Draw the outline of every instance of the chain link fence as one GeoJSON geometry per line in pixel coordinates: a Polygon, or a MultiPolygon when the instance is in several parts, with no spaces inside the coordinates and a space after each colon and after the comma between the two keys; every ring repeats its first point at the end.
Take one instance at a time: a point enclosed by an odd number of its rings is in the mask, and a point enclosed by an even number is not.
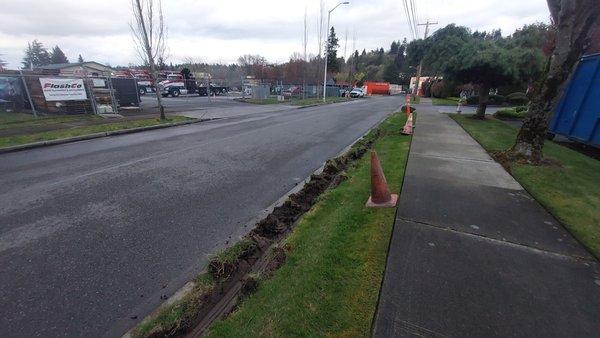
{"type": "Polygon", "coordinates": [[[121,107],[140,106],[139,89],[134,78],[113,78],[109,76],[84,76],[72,75],[66,76],[62,75],[15,71],[0,72],[0,107],[7,111],[18,111],[25,112],[29,111],[34,114],[108,114],[118,112],[121,107]]]}

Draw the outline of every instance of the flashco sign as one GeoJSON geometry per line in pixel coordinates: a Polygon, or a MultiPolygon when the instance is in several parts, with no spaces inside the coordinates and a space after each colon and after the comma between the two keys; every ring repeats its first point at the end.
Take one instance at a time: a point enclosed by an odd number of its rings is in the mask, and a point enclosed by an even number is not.
{"type": "Polygon", "coordinates": [[[86,100],[87,96],[84,85],[83,79],[57,78],[39,78],[40,82],[46,101],[57,101],[80,100],[86,100]]]}

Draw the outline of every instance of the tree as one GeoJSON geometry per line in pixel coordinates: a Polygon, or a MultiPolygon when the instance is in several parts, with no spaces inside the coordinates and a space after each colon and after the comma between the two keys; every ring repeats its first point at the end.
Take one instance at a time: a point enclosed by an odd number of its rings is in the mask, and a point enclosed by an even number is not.
{"type": "Polygon", "coordinates": [[[519,72],[516,66],[515,50],[503,48],[493,41],[479,40],[472,40],[471,42],[463,44],[454,56],[450,58],[444,67],[444,75],[451,80],[457,81],[461,83],[472,83],[477,85],[479,96],[479,104],[475,117],[480,118],[484,118],[488,100],[490,88],[494,88],[518,80],[519,72]]]}
{"type": "Polygon", "coordinates": [[[243,70],[246,75],[251,75],[257,78],[262,78],[264,74],[264,70],[267,66],[267,62],[266,58],[260,55],[255,55],[247,54],[239,57],[238,60],[238,64],[243,70]]]}
{"type": "Polygon", "coordinates": [[[78,59],[78,63],[83,63],[84,61],[84,60],[81,54],[79,54],[78,59]]]}
{"type": "Polygon", "coordinates": [[[548,125],[548,121],[558,102],[561,93],[570,75],[574,70],[579,59],[591,45],[599,43],[592,38],[600,32],[600,7],[597,0],[547,0],[552,20],[556,27],[556,31],[553,52],[545,75],[537,85],[529,107],[527,116],[519,132],[515,143],[511,149],[513,155],[523,158],[532,163],[537,163],[541,161],[543,147],[548,125]]]}
{"type": "Polygon", "coordinates": [[[389,52],[389,54],[395,55],[396,53],[397,55],[400,45],[398,42],[394,41],[391,44],[389,52]]]}
{"type": "Polygon", "coordinates": [[[56,64],[69,63],[69,62],[66,56],[62,50],[60,49],[58,45],[56,45],[52,50],[50,58],[52,64],[56,64]]]}
{"type": "Polygon", "coordinates": [[[30,43],[25,51],[25,55],[22,61],[22,69],[28,69],[32,67],[47,65],[51,63],[50,56],[48,52],[40,41],[35,40],[30,43]]]}
{"type": "Polygon", "coordinates": [[[399,83],[400,78],[399,75],[399,70],[396,65],[395,62],[391,61],[385,64],[383,71],[383,79],[384,81],[396,84],[399,83]]]}
{"type": "MultiPolygon", "coordinates": [[[[164,58],[166,51],[166,34],[161,0],[157,0],[157,8],[155,8],[155,0],[132,0],[131,5],[134,19],[130,26],[138,54],[143,63],[149,65],[150,69],[150,74],[154,83],[157,83],[158,77],[156,64],[156,60],[164,58]]],[[[165,120],[164,107],[162,101],[162,95],[160,90],[156,90],[156,94],[160,115],[160,119],[165,120]]]]}
{"type": "Polygon", "coordinates": [[[329,35],[327,42],[327,46],[326,51],[328,60],[327,61],[327,67],[328,71],[333,72],[331,73],[339,72],[340,68],[339,62],[337,58],[337,50],[339,46],[338,42],[338,38],[336,36],[334,27],[331,27],[329,35]]]}

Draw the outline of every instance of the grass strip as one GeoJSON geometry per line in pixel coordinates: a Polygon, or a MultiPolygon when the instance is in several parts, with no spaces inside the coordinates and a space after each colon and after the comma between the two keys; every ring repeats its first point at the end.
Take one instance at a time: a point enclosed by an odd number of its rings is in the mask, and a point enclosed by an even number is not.
{"type": "MultiPolygon", "coordinates": [[[[566,226],[568,230],[592,252],[596,257],[600,257],[600,200],[600,161],[588,157],[575,151],[552,142],[546,142],[543,152],[543,156],[563,164],[559,166],[547,165],[537,166],[515,163],[511,164],[511,173],[528,192],[566,226]]],[[[495,119],[477,120],[464,115],[449,115],[457,122],[489,152],[505,150],[511,147],[514,143],[518,130],[515,128],[495,119]]]]}
{"type": "Polygon", "coordinates": [[[0,130],[6,129],[30,127],[42,125],[64,123],[95,120],[102,119],[99,116],[91,114],[62,115],[56,116],[42,116],[36,117],[31,114],[15,112],[8,112],[0,111],[0,130]]]}
{"type": "Polygon", "coordinates": [[[432,104],[435,105],[451,106],[455,106],[457,105],[460,98],[456,97],[440,98],[433,98],[432,96],[432,104]]]}
{"type": "MultiPolygon", "coordinates": [[[[294,336],[368,336],[384,271],[387,249],[394,221],[395,209],[368,209],[364,207],[370,191],[370,167],[369,156],[365,156],[347,171],[348,179],[335,188],[322,195],[317,203],[299,222],[291,235],[286,240],[286,246],[290,248],[285,264],[269,279],[260,281],[257,292],[248,296],[236,311],[225,319],[214,324],[206,335],[210,337],[266,336],[271,337],[294,336]]],[[[395,114],[381,124],[381,137],[375,143],[390,189],[399,192],[409,149],[410,137],[399,135],[405,120],[404,114],[395,114]]]]}
{"type": "Polygon", "coordinates": [[[151,118],[112,123],[101,124],[49,131],[23,135],[0,137],[0,148],[42,141],[47,141],[51,140],[91,134],[95,133],[128,129],[165,124],[183,121],[192,120],[190,118],[179,116],[172,116],[164,120],[151,118]]]}

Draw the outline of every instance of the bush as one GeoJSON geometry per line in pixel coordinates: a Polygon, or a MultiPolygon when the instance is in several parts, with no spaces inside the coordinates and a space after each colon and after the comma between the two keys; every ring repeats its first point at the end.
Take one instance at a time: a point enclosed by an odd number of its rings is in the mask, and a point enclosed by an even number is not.
{"type": "Polygon", "coordinates": [[[444,81],[440,81],[442,80],[435,82],[430,88],[430,92],[432,97],[437,98],[441,98],[443,97],[444,87],[445,86],[444,81]]]}
{"type": "Polygon", "coordinates": [[[524,105],[525,106],[518,106],[514,107],[515,111],[519,113],[526,113],[528,109],[528,106],[524,105]]]}
{"type": "Polygon", "coordinates": [[[529,101],[525,93],[520,92],[516,92],[508,95],[506,99],[509,104],[513,105],[517,105],[521,106],[526,105],[529,101]]]}
{"type": "MultiPolygon", "coordinates": [[[[488,104],[489,105],[502,105],[505,101],[505,97],[501,95],[497,95],[491,94],[493,95],[489,95],[488,104]]],[[[476,96],[468,96],[466,102],[470,105],[477,105],[479,102],[479,97],[475,95],[476,96]]]]}
{"type": "Polygon", "coordinates": [[[525,117],[526,111],[523,111],[519,112],[514,108],[505,108],[497,111],[494,115],[495,117],[499,118],[520,119],[525,117]]]}
{"type": "Polygon", "coordinates": [[[488,104],[491,105],[502,105],[505,101],[505,97],[501,95],[490,95],[489,97],[488,104]]]}

